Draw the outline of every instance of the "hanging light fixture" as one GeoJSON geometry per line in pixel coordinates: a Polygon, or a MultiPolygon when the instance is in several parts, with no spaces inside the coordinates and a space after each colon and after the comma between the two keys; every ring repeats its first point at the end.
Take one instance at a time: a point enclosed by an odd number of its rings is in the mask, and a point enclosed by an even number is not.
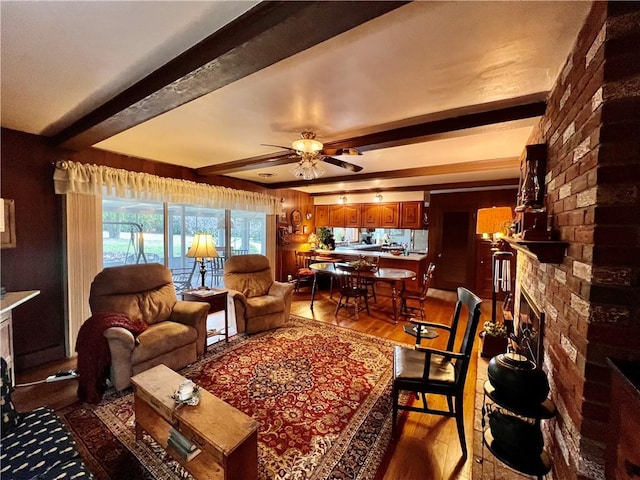
{"type": "Polygon", "coordinates": [[[302,159],[291,170],[295,177],[307,180],[312,180],[318,178],[326,172],[318,163],[321,157],[319,153],[323,148],[323,144],[319,141],[315,139],[315,133],[308,131],[301,132],[301,138],[292,142],[292,147],[302,159]]]}
{"type": "Polygon", "coordinates": [[[302,155],[302,159],[290,170],[295,177],[304,179],[305,180],[312,180],[318,178],[326,172],[318,163],[318,158],[313,155],[307,154],[306,153],[302,155]]]}
{"type": "Polygon", "coordinates": [[[382,194],[379,193],[375,195],[375,202],[380,203],[378,202],[382,202],[383,198],[382,194]]]}
{"type": "Polygon", "coordinates": [[[338,203],[342,204],[346,204],[347,200],[347,197],[344,195],[340,195],[338,198],[338,203]]]}
{"type": "Polygon", "coordinates": [[[323,149],[323,143],[315,139],[316,136],[314,132],[308,131],[303,131],[301,134],[301,138],[292,142],[292,147],[300,154],[316,154],[323,149]]]}

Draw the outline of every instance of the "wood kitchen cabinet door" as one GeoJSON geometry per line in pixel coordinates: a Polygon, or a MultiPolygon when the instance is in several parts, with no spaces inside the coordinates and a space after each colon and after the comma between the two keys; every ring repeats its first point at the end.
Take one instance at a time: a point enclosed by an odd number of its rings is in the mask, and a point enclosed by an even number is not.
{"type": "Polygon", "coordinates": [[[362,204],[362,228],[376,228],[381,226],[380,215],[380,204],[362,204]]]}
{"type": "Polygon", "coordinates": [[[399,228],[399,203],[387,203],[385,204],[380,204],[380,216],[381,226],[385,228],[399,228]]]}
{"type": "Polygon", "coordinates": [[[329,226],[334,227],[345,227],[345,210],[343,205],[329,205],[329,226]]]}
{"type": "Polygon", "coordinates": [[[423,202],[402,202],[400,205],[400,228],[415,229],[420,229],[424,228],[423,221],[423,202]]]}
{"type": "Polygon", "coordinates": [[[345,227],[357,228],[361,227],[361,204],[356,204],[354,205],[344,205],[344,215],[345,227]]]}
{"type": "Polygon", "coordinates": [[[315,221],[314,220],[315,227],[329,227],[329,205],[316,205],[314,209],[315,221]]]}

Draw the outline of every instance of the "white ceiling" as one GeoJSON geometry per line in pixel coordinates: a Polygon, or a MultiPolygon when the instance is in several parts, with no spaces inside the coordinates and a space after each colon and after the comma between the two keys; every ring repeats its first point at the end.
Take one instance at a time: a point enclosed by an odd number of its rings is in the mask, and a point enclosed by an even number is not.
{"type": "MultiPolygon", "coordinates": [[[[98,149],[196,168],[282,151],[260,143],[288,145],[305,129],[312,128],[324,143],[368,134],[386,127],[409,125],[433,114],[485,104],[508,104],[514,99],[547,97],[572,47],[592,2],[527,1],[511,2],[420,2],[408,4],[174,109],[95,144],[98,149]]],[[[254,6],[257,2],[158,1],[120,2],[87,1],[15,2],[1,1],[1,87],[2,127],[52,136],[254,6]]],[[[328,184],[309,182],[297,188],[310,193],[320,193],[506,179],[518,177],[518,159],[537,118],[439,136],[428,142],[367,151],[361,156],[340,157],[363,167],[362,174],[432,166],[428,176],[360,181],[349,171],[324,163],[325,177],[341,176],[340,182],[328,184]]],[[[288,165],[229,173],[235,177],[263,183],[294,181],[288,165]],[[276,173],[270,178],[258,177],[259,172],[276,173]]]]}

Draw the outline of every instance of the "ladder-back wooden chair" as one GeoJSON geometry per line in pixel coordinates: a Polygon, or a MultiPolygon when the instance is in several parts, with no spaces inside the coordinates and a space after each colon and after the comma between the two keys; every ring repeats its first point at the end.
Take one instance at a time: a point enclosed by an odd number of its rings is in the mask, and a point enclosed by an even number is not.
{"type": "MultiPolygon", "coordinates": [[[[468,456],[465,438],[463,414],[464,387],[480,316],[481,299],[467,289],[460,287],[457,290],[457,300],[451,326],[414,320],[410,322],[419,326],[416,337],[416,343],[413,349],[402,346],[394,346],[394,373],[392,395],[393,402],[392,431],[395,437],[398,409],[452,417],[456,419],[458,434],[464,459],[468,456]],[[420,332],[423,327],[436,328],[450,331],[446,351],[420,346],[420,332]],[[467,309],[466,329],[460,346],[456,351],[454,348],[456,333],[463,307],[467,309]],[[422,397],[422,406],[406,405],[399,404],[399,391],[406,391],[416,393],[418,398],[422,397]],[[429,408],[427,395],[438,395],[446,397],[448,410],[429,408]]],[[[474,388],[473,382],[469,388],[474,388]]]]}
{"type": "Polygon", "coordinates": [[[367,312],[369,315],[368,296],[368,290],[367,286],[364,282],[364,278],[361,274],[360,269],[346,265],[336,264],[336,271],[335,276],[338,282],[339,288],[339,298],[334,315],[336,318],[340,308],[346,308],[350,306],[354,306],[354,315],[357,320],[360,308],[360,300],[362,299],[367,312]],[[349,301],[351,298],[352,302],[349,301]]]}
{"type": "Polygon", "coordinates": [[[425,302],[427,298],[428,291],[432,282],[435,268],[435,263],[430,263],[423,277],[422,287],[420,291],[402,290],[399,295],[401,299],[401,313],[404,315],[410,315],[410,312],[417,312],[421,320],[426,321],[425,302]],[[408,301],[413,301],[418,302],[417,306],[408,305],[408,301]]]}

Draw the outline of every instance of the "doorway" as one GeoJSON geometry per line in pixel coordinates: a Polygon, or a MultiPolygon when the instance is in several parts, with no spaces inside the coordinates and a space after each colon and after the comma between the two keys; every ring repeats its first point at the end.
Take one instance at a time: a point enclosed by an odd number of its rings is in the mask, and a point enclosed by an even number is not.
{"type": "Polygon", "coordinates": [[[442,216],[442,226],[439,258],[438,275],[434,282],[436,288],[447,290],[455,290],[459,287],[473,288],[471,270],[475,256],[474,249],[475,245],[470,238],[470,231],[471,213],[467,211],[443,211],[442,216]]]}

